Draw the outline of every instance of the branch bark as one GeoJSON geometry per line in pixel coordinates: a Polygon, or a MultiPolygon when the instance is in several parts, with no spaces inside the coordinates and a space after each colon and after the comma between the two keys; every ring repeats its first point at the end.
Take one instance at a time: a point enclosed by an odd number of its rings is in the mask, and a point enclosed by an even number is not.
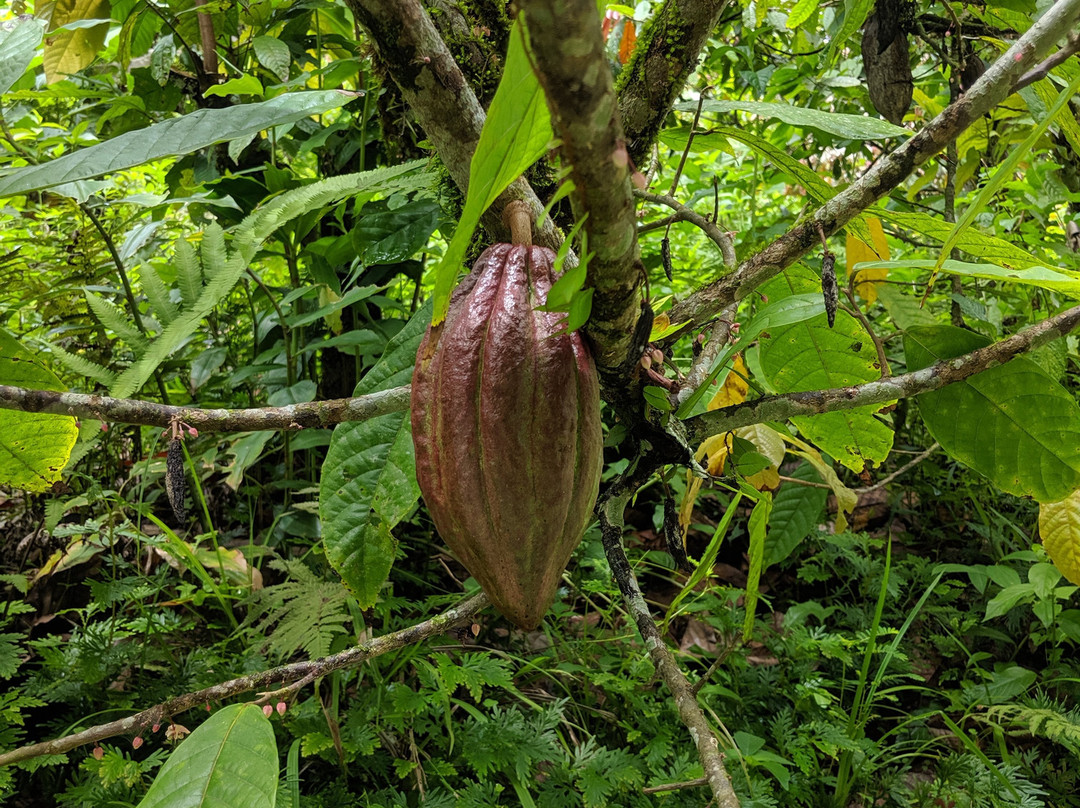
{"type": "Polygon", "coordinates": [[[701,414],[687,420],[685,425],[689,442],[695,444],[712,435],[767,421],[783,421],[793,416],[811,415],[884,403],[925,393],[961,381],[1072,332],[1080,323],[1080,306],[1076,306],[993,344],[952,359],[942,361],[923,369],[854,386],[769,396],[701,414]]]}
{"type": "Polygon", "coordinates": [[[717,739],[697,701],[693,687],[682,672],[653,619],[622,546],[625,507],[637,486],[618,480],[597,508],[601,527],[603,544],[608,561],[628,609],[636,624],[657,671],[670,690],[682,721],[686,726],[694,742],[705,772],[706,780],[718,808],[739,808],[739,802],[726,771],[717,739]]]}
{"type": "Polygon", "coordinates": [[[973,123],[1010,95],[1020,78],[1039,61],[1066,32],[1072,31],[1080,20],[1080,0],[1059,0],[989,68],[971,88],[905,143],[880,160],[857,181],[827,202],[810,217],[796,225],[760,252],[743,262],[735,272],[703,288],[673,307],[669,315],[672,322],[702,323],[728,304],[737,301],[796,261],[817,244],[819,227],[830,237],[876,201],[894,189],[915,169],[943,149],[973,123]]]}
{"type": "Polygon", "coordinates": [[[618,114],[618,106],[601,33],[601,19],[594,0],[530,0],[522,3],[536,73],[545,93],[562,150],[571,167],[577,220],[585,219],[589,249],[588,283],[593,289],[592,310],[587,330],[601,377],[613,385],[626,382],[612,373],[625,366],[639,311],[636,298],[645,276],[638,252],[628,155],[618,114]]]}
{"type": "Polygon", "coordinates": [[[179,696],[130,716],[49,741],[26,746],[0,754],[0,767],[45,755],[64,753],[80,746],[129,733],[139,734],[155,724],[168,722],[172,716],[187,710],[277,683],[294,682],[309,682],[337,670],[356,667],[372,658],[430,638],[470,623],[489,603],[486,595],[480,593],[429,619],[404,629],[373,639],[337,654],[316,660],[289,664],[226,681],[204,689],[179,696]]]}
{"type": "Polygon", "coordinates": [[[348,421],[359,421],[409,409],[410,387],[404,386],[359,397],[304,403],[279,407],[240,409],[207,409],[166,405],[149,402],[67,392],[36,390],[0,384],[0,409],[78,417],[116,423],[165,427],[177,419],[202,431],[300,430],[304,428],[325,427],[348,421]]]}
{"type": "MultiPolygon", "coordinates": [[[[663,205],[675,211],[675,216],[664,219],[665,223],[677,221],[688,221],[701,229],[720,250],[724,266],[730,268],[734,267],[736,263],[736,257],[731,238],[713,221],[698,213],[671,196],[643,191],[634,191],[635,196],[653,204],[663,205]]],[[[639,234],[653,228],[650,224],[638,228],[639,234]]]]}

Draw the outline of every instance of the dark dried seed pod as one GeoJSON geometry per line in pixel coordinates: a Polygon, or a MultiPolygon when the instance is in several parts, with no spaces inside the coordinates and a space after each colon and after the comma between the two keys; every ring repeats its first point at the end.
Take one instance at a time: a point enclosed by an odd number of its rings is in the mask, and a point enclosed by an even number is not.
{"type": "Polygon", "coordinates": [[[865,22],[862,43],[862,53],[869,97],[875,109],[888,121],[900,125],[910,105],[913,95],[913,78],[910,66],[909,45],[907,36],[896,23],[896,4],[878,1],[874,11],[865,22]]]}
{"type": "Polygon", "coordinates": [[[664,270],[666,277],[669,282],[673,280],[673,270],[670,251],[670,242],[669,238],[665,236],[662,240],[661,245],[661,257],[664,270]]]}
{"type": "Polygon", "coordinates": [[[829,328],[833,328],[839,301],[839,293],[835,270],[835,254],[828,253],[823,257],[822,270],[822,290],[829,328]]]}
{"type": "Polygon", "coordinates": [[[181,525],[185,524],[187,516],[185,504],[186,490],[186,481],[182,443],[180,439],[175,438],[170,441],[166,459],[166,492],[176,520],[181,525]]]}
{"type": "Polygon", "coordinates": [[[664,531],[669,553],[671,554],[678,568],[685,572],[692,572],[693,569],[686,554],[682,531],[679,521],[677,509],[673,498],[667,497],[664,502],[664,531]]]}

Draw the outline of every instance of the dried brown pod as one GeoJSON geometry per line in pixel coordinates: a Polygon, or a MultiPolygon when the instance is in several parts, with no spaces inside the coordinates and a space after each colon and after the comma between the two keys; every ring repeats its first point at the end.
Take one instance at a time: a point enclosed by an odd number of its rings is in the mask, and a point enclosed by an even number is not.
{"type": "Polygon", "coordinates": [[[831,252],[825,254],[822,264],[822,293],[829,327],[833,328],[839,301],[839,292],[835,269],[835,255],[831,252]]]}
{"type": "Polygon", "coordinates": [[[913,92],[913,79],[910,63],[908,38],[900,23],[902,16],[902,4],[897,0],[879,0],[873,12],[866,20],[863,31],[862,53],[869,97],[875,109],[887,120],[897,125],[901,124],[912,100],[913,92]]]}
{"type": "Polygon", "coordinates": [[[187,514],[185,502],[186,492],[186,481],[182,441],[178,438],[173,438],[169,443],[166,459],[166,473],[165,478],[167,495],[175,517],[178,523],[182,525],[186,522],[187,514]]]}

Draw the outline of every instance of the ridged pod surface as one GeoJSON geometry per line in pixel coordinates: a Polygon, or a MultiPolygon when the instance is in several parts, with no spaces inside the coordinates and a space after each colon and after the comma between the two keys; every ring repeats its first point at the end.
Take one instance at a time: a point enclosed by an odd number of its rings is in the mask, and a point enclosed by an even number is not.
{"type": "Polygon", "coordinates": [[[535,310],[544,303],[551,285],[554,254],[546,248],[499,244],[486,249],[452,297],[445,322],[424,336],[413,375],[411,401],[417,477],[424,499],[441,536],[479,582],[500,612],[523,628],[536,628],[553,599],[562,573],[591,516],[599,486],[602,450],[598,376],[586,345],[578,334],[561,334],[564,314],[535,310]]]}

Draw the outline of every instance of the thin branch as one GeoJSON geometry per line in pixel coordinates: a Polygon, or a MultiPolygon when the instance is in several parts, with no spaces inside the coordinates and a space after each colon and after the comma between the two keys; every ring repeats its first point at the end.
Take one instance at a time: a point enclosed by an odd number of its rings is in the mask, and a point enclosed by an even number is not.
{"type": "MultiPolygon", "coordinates": [[[[356,19],[369,33],[389,76],[399,87],[405,100],[462,193],[467,191],[471,161],[486,116],[474,93],[419,0],[345,0],[356,19]]],[[[520,199],[527,202],[538,219],[544,207],[528,182],[519,177],[491,206],[481,219],[487,231],[498,239],[509,240],[509,231],[501,221],[501,212],[511,200],[520,199]]],[[[561,231],[546,217],[534,238],[535,244],[557,249],[564,239],[561,231]]]]}
{"type": "Polygon", "coordinates": [[[676,211],[675,217],[668,217],[665,221],[669,223],[676,221],[687,221],[700,228],[719,249],[721,253],[725,267],[732,268],[736,265],[736,257],[732,241],[729,236],[718,227],[716,222],[712,221],[679,202],[673,197],[668,195],[651,193],[646,191],[634,190],[634,196],[653,204],[663,205],[676,211]]]}
{"type": "Polygon", "coordinates": [[[644,166],[656,138],[675,101],[696,65],[700,54],[709,37],[718,34],[716,28],[727,0],[666,0],[642,30],[632,57],[624,67],[617,81],[619,111],[630,156],[636,166],[644,166]]]}
{"type": "Polygon", "coordinates": [[[854,489],[855,493],[860,494],[864,494],[872,492],[885,487],[900,477],[925,460],[932,454],[940,448],[940,444],[935,441],[929,448],[919,454],[910,461],[891,474],[879,481],[869,486],[854,489]]]}
{"type": "Polygon", "coordinates": [[[987,70],[971,88],[898,148],[880,160],[857,181],[828,201],[810,217],[800,222],[761,251],[743,262],[735,272],[705,287],[674,306],[670,313],[672,322],[688,321],[692,324],[701,324],[733,301],[737,301],[799,259],[816,244],[819,224],[827,236],[833,235],[877,200],[889,193],[917,168],[943,149],[969,126],[1007,98],[1017,80],[1039,60],[1061,37],[1063,32],[1072,30],[1080,19],[1080,0],[1059,0],[987,70]]]}
{"type": "Polygon", "coordinates": [[[1072,56],[1080,51],[1080,32],[1074,32],[1067,39],[1065,46],[1019,78],[1013,88],[1014,93],[1045,77],[1056,67],[1064,63],[1072,56]]]}
{"type": "Polygon", "coordinates": [[[553,124],[574,183],[575,217],[585,221],[590,254],[587,282],[594,289],[588,332],[602,380],[624,387],[626,379],[611,373],[626,366],[639,313],[639,291],[645,276],[639,257],[630,175],[630,162],[618,114],[618,107],[601,31],[601,18],[594,0],[522,0],[520,5],[526,22],[534,68],[547,99],[553,124]]]}
{"type": "Polygon", "coordinates": [[[360,421],[408,409],[411,388],[403,386],[358,397],[296,404],[279,407],[239,409],[209,409],[160,404],[129,399],[119,399],[96,395],[30,389],[0,384],[0,409],[88,418],[106,422],[165,427],[177,420],[203,431],[217,432],[271,430],[297,430],[305,428],[325,427],[348,421],[360,421]]]}
{"type": "Polygon", "coordinates": [[[486,595],[480,593],[429,619],[409,627],[368,641],[336,654],[316,660],[294,663],[232,679],[198,691],[178,696],[131,716],[96,726],[53,740],[22,747],[0,754],[0,767],[45,755],[61,754],[83,745],[130,733],[141,733],[151,726],[169,721],[171,717],[187,710],[281,682],[310,681],[338,670],[356,667],[370,659],[431,638],[470,623],[489,603],[486,595]]]}
{"type": "Polygon", "coordinates": [[[706,776],[707,783],[719,808],[738,808],[739,802],[726,771],[717,739],[697,701],[691,685],[679,667],[657,626],[637,582],[622,546],[625,507],[636,486],[619,479],[605,495],[597,510],[599,516],[605,553],[626,605],[637,626],[656,669],[670,690],[682,721],[686,726],[694,742],[706,776]]]}
{"type": "Polygon", "coordinates": [[[667,792],[690,788],[700,787],[709,785],[709,780],[706,778],[698,778],[693,780],[642,788],[642,793],[647,794],[651,794],[667,792]]]}
{"type": "Polygon", "coordinates": [[[694,360],[678,391],[677,398],[680,404],[690,397],[697,388],[705,381],[721,351],[729,341],[738,305],[733,303],[721,312],[702,348],[701,352],[694,360]]]}
{"type": "Polygon", "coordinates": [[[782,421],[794,416],[811,415],[884,403],[925,393],[961,381],[1067,334],[1080,325],[1080,306],[1076,306],[1002,340],[958,357],[941,361],[923,369],[854,386],[769,396],[701,414],[685,421],[688,443],[695,445],[709,436],[768,421],[782,421]]]}

